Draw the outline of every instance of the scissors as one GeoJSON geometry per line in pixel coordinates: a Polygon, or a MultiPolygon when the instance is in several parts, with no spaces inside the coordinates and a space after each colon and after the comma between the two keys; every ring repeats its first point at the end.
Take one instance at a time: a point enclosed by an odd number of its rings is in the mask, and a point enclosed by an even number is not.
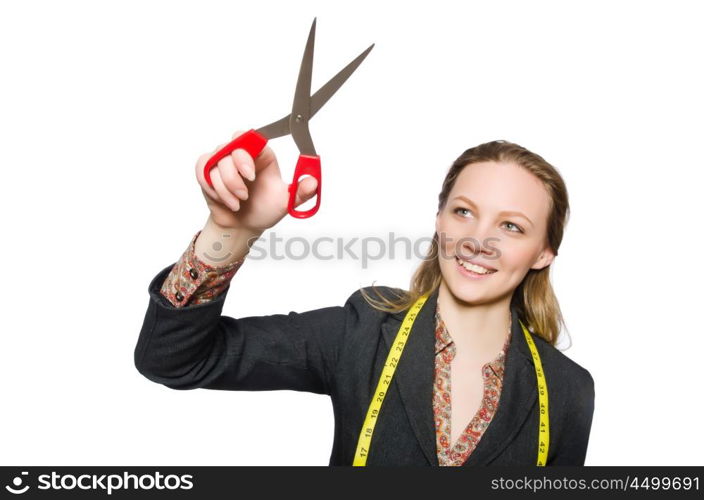
{"type": "Polygon", "coordinates": [[[309,34],[302,61],[296,86],[292,109],[289,115],[258,129],[251,129],[234,139],[212,156],[204,166],[204,178],[212,188],[210,170],[222,159],[238,148],[245,149],[254,159],[260,154],[269,139],[280,137],[291,134],[300,154],[296,166],[292,183],[288,187],[289,194],[288,213],[297,218],[306,218],[315,214],[320,206],[321,196],[321,170],[320,159],[315,150],[307,123],[315,114],[344,83],[362,62],[375,45],[371,45],[332,78],[311,97],[311,85],[314,41],[317,18],[314,18],[309,34]],[[300,177],[306,175],[314,176],[317,180],[316,203],[314,207],[306,211],[294,210],[294,203],[300,177]]]}

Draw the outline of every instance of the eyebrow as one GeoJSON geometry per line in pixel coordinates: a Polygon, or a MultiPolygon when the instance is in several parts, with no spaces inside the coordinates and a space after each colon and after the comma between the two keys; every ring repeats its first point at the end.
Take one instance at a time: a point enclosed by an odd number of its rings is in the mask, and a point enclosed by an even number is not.
{"type": "MultiPolygon", "coordinates": [[[[521,217],[525,219],[533,226],[534,226],[533,222],[524,214],[518,211],[502,211],[499,215],[512,215],[521,217]]],[[[477,209],[477,205],[471,200],[464,196],[460,195],[453,198],[453,200],[458,199],[462,199],[467,203],[477,209]]]]}

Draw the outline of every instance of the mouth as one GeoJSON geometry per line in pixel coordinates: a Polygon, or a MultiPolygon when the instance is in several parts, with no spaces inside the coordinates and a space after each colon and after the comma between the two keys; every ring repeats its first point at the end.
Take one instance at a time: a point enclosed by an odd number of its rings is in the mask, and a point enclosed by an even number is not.
{"type": "Polygon", "coordinates": [[[469,261],[456,256],[456,261],[458,265],[460,270],[464,275],[472,277],[484,277],[488,276],[497,272],[497,270],[493,268],[486,267],[469,261]]]}

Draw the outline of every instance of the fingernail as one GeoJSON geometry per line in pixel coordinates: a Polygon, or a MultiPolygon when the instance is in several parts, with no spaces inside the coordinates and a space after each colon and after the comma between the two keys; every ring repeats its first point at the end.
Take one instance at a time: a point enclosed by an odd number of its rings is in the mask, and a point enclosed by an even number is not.
{"type": "Polygon", "coordinates": [[[246,190],[242,189],[238,189],[234,191],[237,197],[244,200],[245,199],[248,197],[248,193],[246,190]]]}
{"type": "Polygon", "coordinates": [[[253,167],[249,164],[245,164],[244,166],[245,174],[246,178],[251,181],[255,180],[255,172],[253,167]]]}

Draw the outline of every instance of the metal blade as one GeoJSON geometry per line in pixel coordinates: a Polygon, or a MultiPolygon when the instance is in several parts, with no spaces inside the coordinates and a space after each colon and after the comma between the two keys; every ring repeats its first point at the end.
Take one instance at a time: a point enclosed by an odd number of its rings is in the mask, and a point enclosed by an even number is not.
{"type": "Polygon", "coordinates": [[[345,82],[361,63],[376,44],[372,44],[344,68],[340,71],[312,96],[310,106],[310,117],[314,116],[317,112],[330,98],[345,82]]]}
{"type": "Polygon", "coordinates": [[[311,87],[313,56],[316,22],[317,18],[314,18],[309,34],[302,60],[295,92],[290,122],[290,128],[292,136],[301,154],[312,155],[316,155],[315,151],[308,127],[308,122],[311,116],[311,87]]]}
{"type": "Polygon", "coordinates": [[[258,129],[259,133],[270,139],[292,134],[295,142],[301,152],[309,151],[303,154],[315,154],[307,123],[347,80],[371,51],[375,44],[372,44],[364,51],[341,70],[323,86],[309,99],[310,92],[315,24],[316,20],[314,19],[300,71],[294,101],[293,112],[278,120],[258,129]],[[302,91],[299,99],[299,90],[300,86],[307,86],[307,92],[302,91]],[[300,115],[298,122],[295,118],[300,115]],[[301,74],[305,75],[302,81],[301,74]]]}
{"type": "Polygon", "coordinates": [[[290,134],[290,128],[289,124],[291,115],[289,114],[284,117],[278,120],[256,130],[257,132],[261,134],[268,139],[272,139],[284,136],[290,134]]]}

